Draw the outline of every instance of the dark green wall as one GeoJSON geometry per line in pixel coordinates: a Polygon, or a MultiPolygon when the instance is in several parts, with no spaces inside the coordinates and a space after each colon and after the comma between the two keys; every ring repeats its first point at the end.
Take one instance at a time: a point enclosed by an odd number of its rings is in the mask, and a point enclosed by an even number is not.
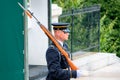
{"type": "Polygon", "coordinates": [[[0,0],[0,80],[24,80],[24,75],[23,71],[24,67],[24,56],[23,52],[24,46],[24,35],[22,33],[24,29],[23,22],[22,9],[19,7],[17,2],[23,3],[23,0],[0,0]]]}

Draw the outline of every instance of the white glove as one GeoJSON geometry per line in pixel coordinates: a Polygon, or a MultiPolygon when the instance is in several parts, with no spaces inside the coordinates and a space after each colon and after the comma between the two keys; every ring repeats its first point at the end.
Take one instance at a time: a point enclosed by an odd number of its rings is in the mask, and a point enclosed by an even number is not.
{"type": "Polygon", "coordinates": [[[85,70],[77,70],[77,78],[81,77],[85,77],[89,76],[89,71],[85,70]]]}
{"type": "Polygon", "coordinates": [[[77,70],[77,77],[78,79],[81,75],[81,71],[79,70],[77,70]]]}

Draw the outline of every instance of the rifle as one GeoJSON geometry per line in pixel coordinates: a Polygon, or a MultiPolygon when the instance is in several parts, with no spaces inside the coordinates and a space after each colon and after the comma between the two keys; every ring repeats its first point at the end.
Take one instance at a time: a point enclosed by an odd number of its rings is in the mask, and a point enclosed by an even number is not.
{"type": "Polygon", "coordinates": [[[73,70],[77,70],[79,68],[75,66],[69,57],[67,53],[60,45],[55,38],[47,28],[46,30],[46,27],[40,23],[38,19],[32,14],[34,13],[30,13],[32,12],[26,9],[18,2],[19,6],[25,11],[26,15],[30,17],[30,18],[34,17],[34,18],[37,22],[37,23],[44,32],[48,37],[55,45],[56,46],[63,56],[65,56],[66,59],[72,71],[73,70]]]}

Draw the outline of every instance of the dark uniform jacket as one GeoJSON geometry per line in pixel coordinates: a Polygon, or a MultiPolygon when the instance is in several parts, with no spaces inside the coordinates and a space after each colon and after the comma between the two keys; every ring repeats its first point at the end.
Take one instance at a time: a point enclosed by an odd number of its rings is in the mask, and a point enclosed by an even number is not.
{"type": "MultiPolygon", "coordinates": [[[[69,66],[64,56],[60,53],[56,47],[52,44],[48,49],[46,53],[46,57],[48,70],[48,74],[46,80],[70,80],[70,78],[76,78],[76,71],[70,70],[69,66]]],[[[64,49],[67,51],[68,51],[68,47],[65,43],[64,45],[64,49]]]]}

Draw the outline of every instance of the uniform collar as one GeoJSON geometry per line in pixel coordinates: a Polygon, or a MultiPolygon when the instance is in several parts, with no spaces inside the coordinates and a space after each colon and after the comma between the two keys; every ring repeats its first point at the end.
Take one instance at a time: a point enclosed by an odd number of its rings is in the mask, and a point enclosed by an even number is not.
{"type": "Polygon", "coordinates": [[[57,41],[61,44],[59,45],[63,46],[63,42],[58,40],[57,41]]]}

